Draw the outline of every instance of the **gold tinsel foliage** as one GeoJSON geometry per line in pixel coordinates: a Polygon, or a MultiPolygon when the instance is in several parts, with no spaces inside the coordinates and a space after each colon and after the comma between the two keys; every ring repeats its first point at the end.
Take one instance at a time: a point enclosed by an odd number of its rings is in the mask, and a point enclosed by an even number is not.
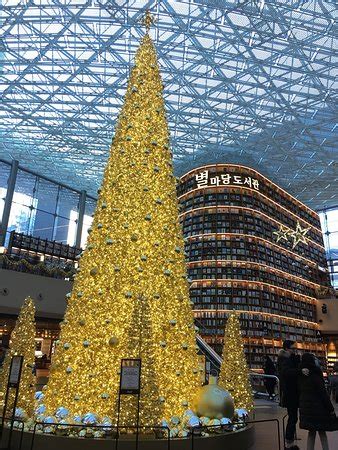
{"type": "Polygon", "coordinates": [[[232,311],[229,316],[226,324],[224,337],[223,358],[219,380],[219,385],[228,391],[229,391],[234,400],[235,408],[243,408],[249,411],[253,408],[253,398],[249,375],[249,371],[244,351],[243,339],[241,333],[241,329],[239,317],[235,311],[232,311]]]}
{"type": "MultiPolygon", "coordinates": [[[[139,357],[143,358],[141,417],[144,423],[157,423],[161,414],[167,418],[180,414],[189,407],[194,393],[200,382],[193,317],[189,297],[189,284],[187,279],[182,232],[178,218],[178,206],[176,194],[176,180],[173,173],[168,129],[162,93],[163,88],[154,45],[147,31],[137,52],[135,64],[131,72],[123,107],[119,116],[88,240],[88,244],[80,261],[72,292],[68,297],[68,305],[52,366],[45,399],[48,414],[53,414],[58,407],[64,406],[74,414],[83,414],[90,411],[102,416],[116,416],[116,409],[121,358],[139,357]]],[[[133,415],[126,401],[124,416],[133,415]]]]}
{"type": "MultiPolygon", "coordinates": [[[[17,408],[22,408],[28,417],[32,417],[34,408],[35,378],[32,372],[35,360],[35,335],[36,331],[35,322],[35,308],[34,301],[28,296],[23,304],[16,322],[15,327],[11,335],[9,349],[6,354],[3,366],[0,375],[0,399],[2,406],[4,402],[11,360],[14,355],[22,355],[24,358],[18,397],[17,408]]],[[[11,388],[8,403],[8,411],[11,411],[14,401],[14,390],[11,388]]]]}

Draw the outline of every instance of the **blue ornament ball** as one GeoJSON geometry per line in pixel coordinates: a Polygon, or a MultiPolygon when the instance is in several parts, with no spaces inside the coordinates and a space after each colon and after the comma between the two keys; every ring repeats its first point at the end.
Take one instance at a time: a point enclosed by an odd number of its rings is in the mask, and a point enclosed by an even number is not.
{"type": "Polygon", "coordinates": [[[42,404],[40,404],[36,409],[35,411],[37,415],[44,414],[46,410],[46,406],[42,404]]]}
{"type": "Polygon", "coordinates": [[[56,411],[57,412],[55,414],[57,418],[62,419],[66,418],[69,414],[69,410],[67,408],[63,407],[59,407],[56,411]]]}
{"type": "Polygon", "coordinates": [[[50,416],[48,416],[44,418],[43,422],[47,424],[53,424],[57,422],[55,418],[56,417],[50,416]]]}
{"type": "Polygon", "coordinates": [[[97,423],[98,421],[98,417],[93,413],[86,413],[83,417],[82,422],[85,424],[89,424],[93,425],[97,423]]]}

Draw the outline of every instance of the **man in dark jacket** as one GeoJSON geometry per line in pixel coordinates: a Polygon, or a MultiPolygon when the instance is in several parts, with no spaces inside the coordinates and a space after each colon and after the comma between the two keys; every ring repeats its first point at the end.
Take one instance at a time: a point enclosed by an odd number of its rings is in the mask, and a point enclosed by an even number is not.
{"type": "Polygon", "coordinates": [[[301,370],[299,367],[300,361],[298,356],[294,352],[294,342],[290,340],[286,340],[283,344],[283,349],[279,352],[278,359],[278,374],[280,382],[281,406],[287,408],[288,418],[285,435],[286,440],[285,447],[286,449],[299,450],[298,446],[294,444],[295,435],[298,418],[299,397],[298,386],[298,376],[303,372],[304,375],[308,375],[309,371],[306,369],[301,370]]]}

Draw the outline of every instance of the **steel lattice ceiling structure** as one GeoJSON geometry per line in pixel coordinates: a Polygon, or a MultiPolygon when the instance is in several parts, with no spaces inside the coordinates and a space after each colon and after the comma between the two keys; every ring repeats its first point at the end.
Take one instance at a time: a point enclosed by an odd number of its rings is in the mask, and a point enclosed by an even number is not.
{"type": "Polygon", "coordinates": [[[182,173],[203,163],[234,162],[254,167],[306,203],[315,208],[338,204],[338,180],[336,90],[337,38],[335,23],[337,11],[334,1],[314,0],[232,0],[159,1],[117,0],[1,0],[2,44],[0,58],[1,96],[1,137],[0,157],[7,160],[18,159],[21,165],[94,194],[101,180],[118,112],[121,106],[132,61],[143,32],[140,20],[146,8],[150,9],[158,20],[151,33],[156,43],[165,87],[164,91],[177,173],[182,173]]]}

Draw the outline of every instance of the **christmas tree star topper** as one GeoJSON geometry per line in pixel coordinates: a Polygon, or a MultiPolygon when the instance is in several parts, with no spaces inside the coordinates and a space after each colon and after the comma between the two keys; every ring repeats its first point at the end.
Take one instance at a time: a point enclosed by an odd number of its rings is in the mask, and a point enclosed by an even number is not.
{"type": "Polygon", "coordinates": [[[146,32],[148,33],[150,29],[150,28],[155,22],[155,18],[151,13],[149,9],[147,9],[145,14],[143,18],[142,19],[142,23],[146,28],[146,32]]]}

